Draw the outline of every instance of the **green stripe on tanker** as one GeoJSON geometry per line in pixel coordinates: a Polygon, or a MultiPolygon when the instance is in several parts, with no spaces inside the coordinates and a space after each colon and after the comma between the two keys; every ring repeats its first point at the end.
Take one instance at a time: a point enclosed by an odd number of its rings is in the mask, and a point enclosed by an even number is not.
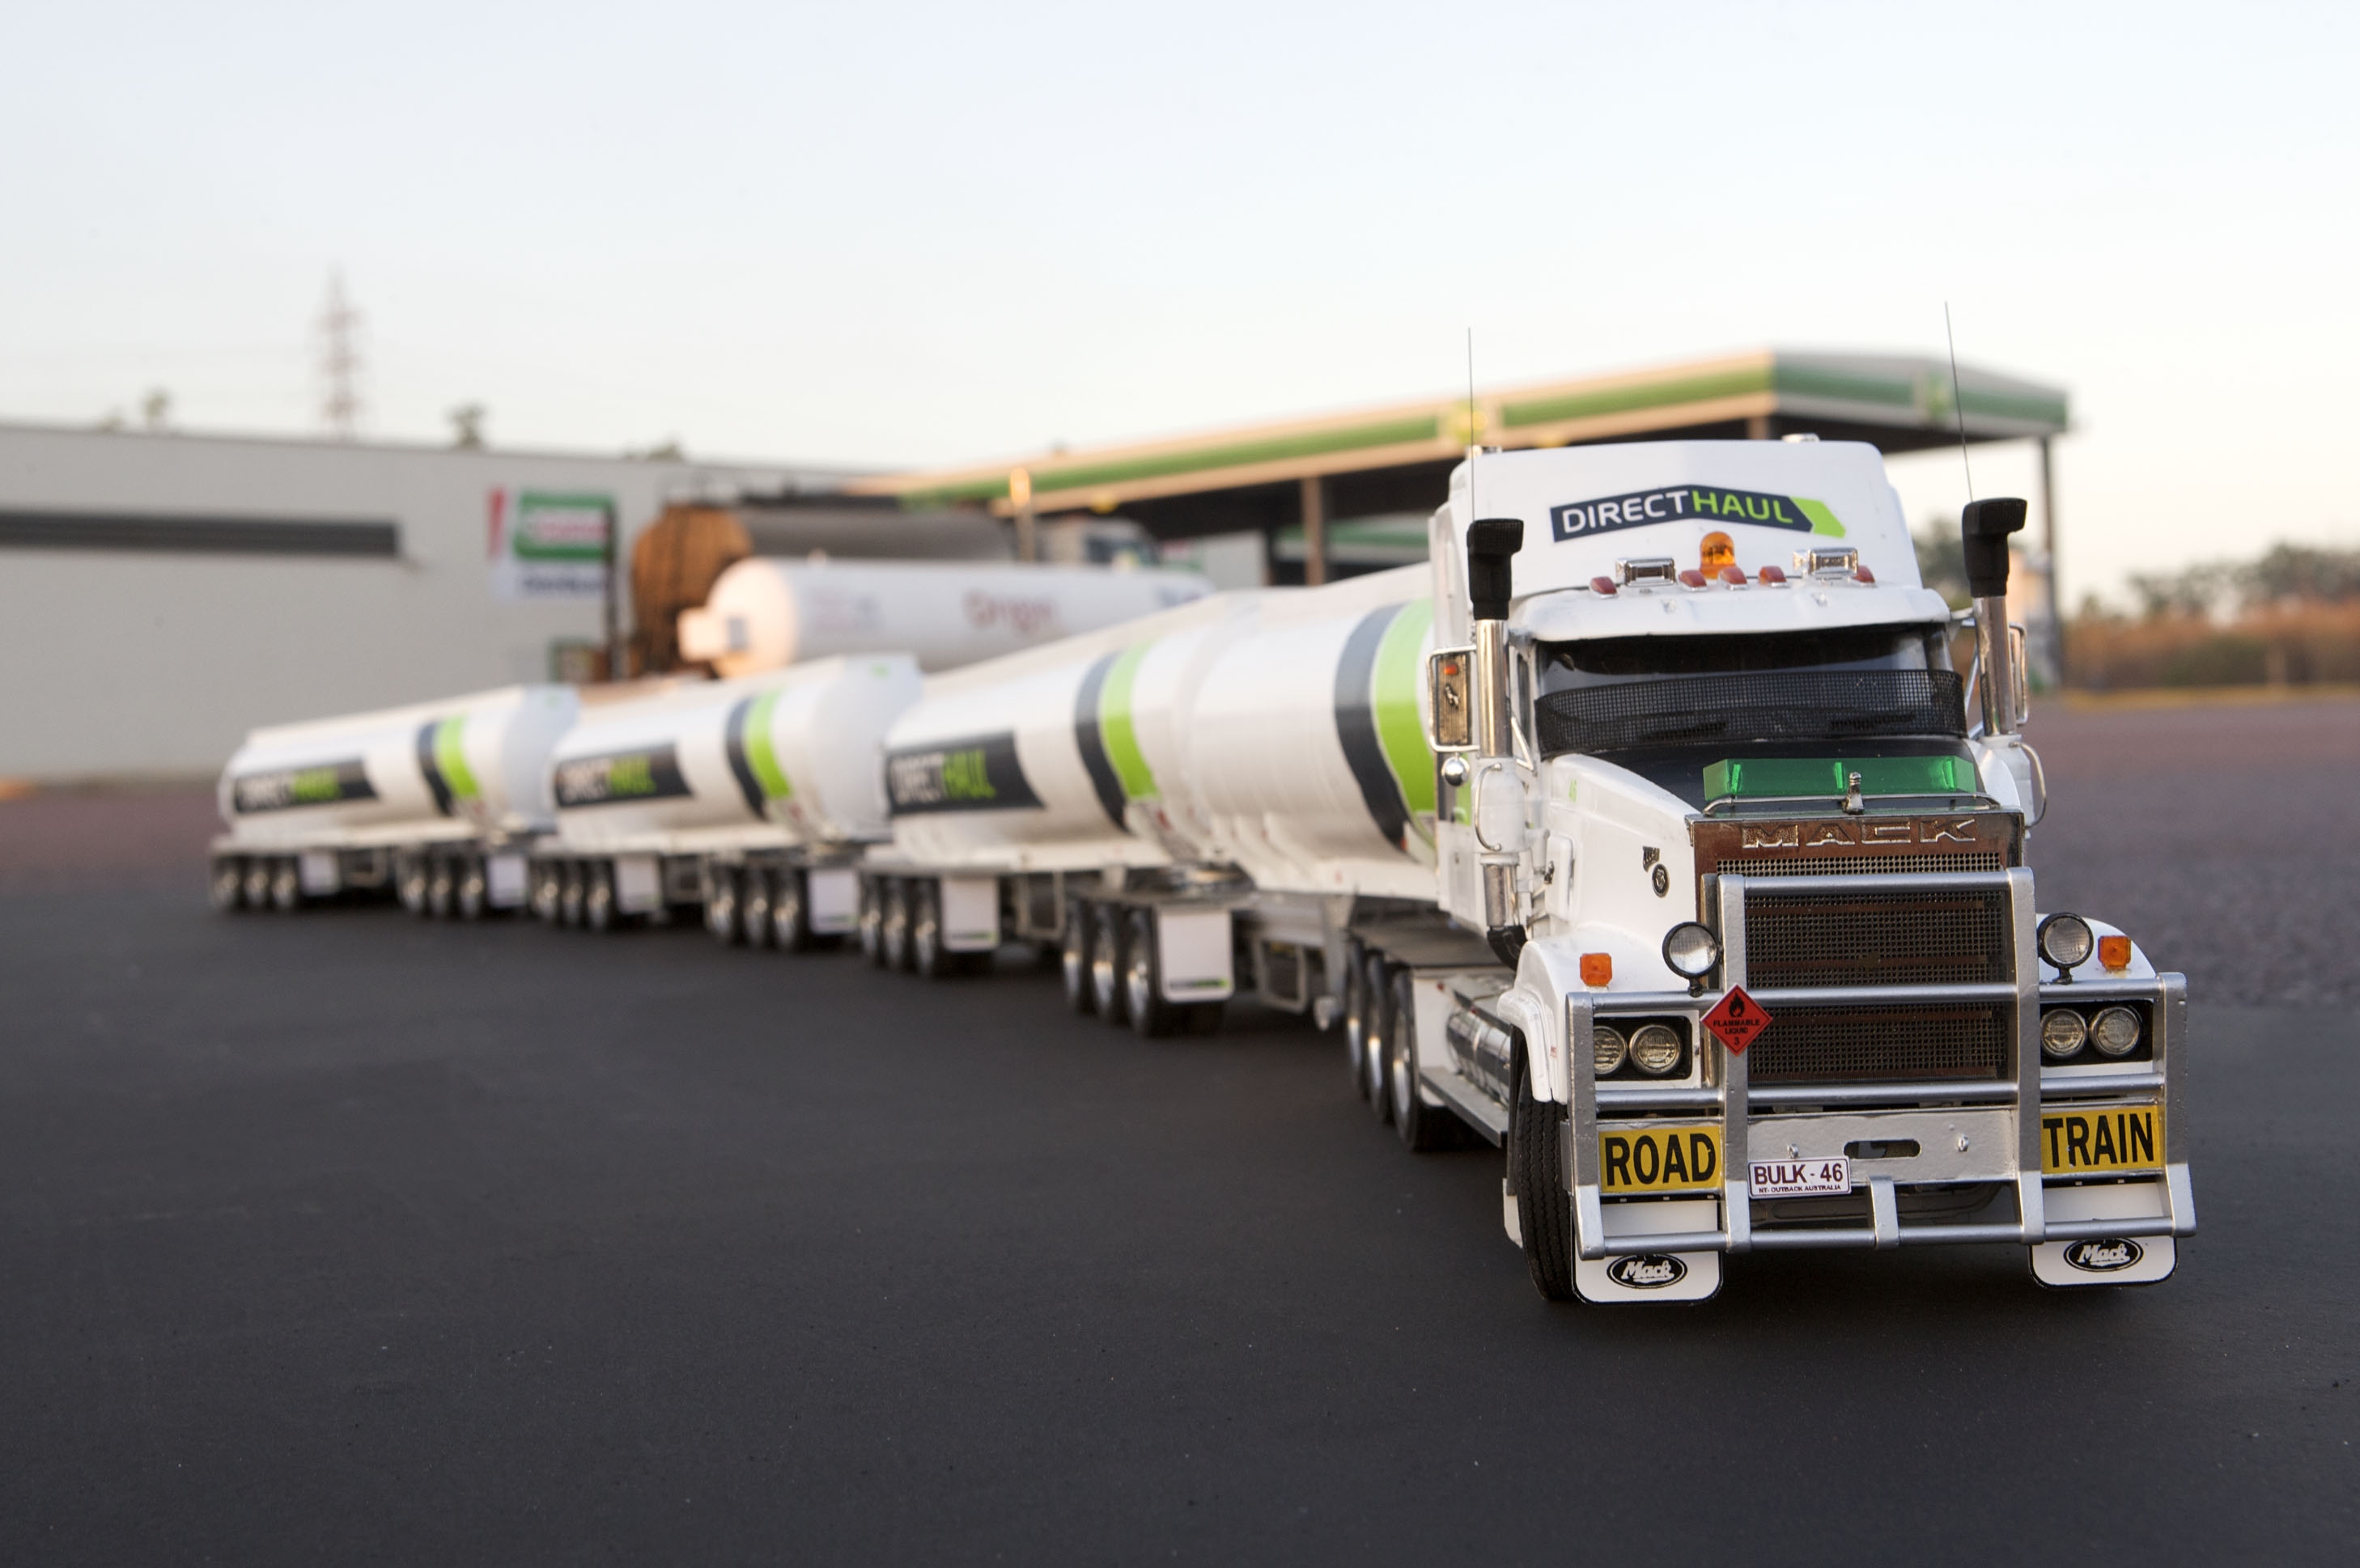
{"type": "Polygon", "coordinates": [[[1406,603],[1389,626],[1378,651],[1371,680],[1371,704],[1380,744],[1414,822],[1420,812],[1430,816],[1436,809],[1435,755],[1428,746],[1417,706],[1422,648],[1433,620],[1433,602],[1428,598],[1406,603]]]}
{"type": "Polygon", "coordinates": [[[473,800],[479,798],[480,790],[466,761],[462,741],[465,717],[462,715],[444,719],[436,725],[433,741],[434,761],[453,799],[473,800]]]}
{"type": "Polygon", "coordinates": [[[1131,703],[1133,688],[1141,666],[1153,643],[1139,643],[1124,650],[1109,669],[1101,692],[1099,709],[1102,744],[1120,782],[1126,800],[1146,799],[1156,795],[1156,780],[1138,742],[1131,703]]]}
{"type": "Polygon", "coordinates": [[[761,695],[746,713],[743,731],[745,757],[766,799],[782,800],[792,796],[792,785],[777,759],[770,726],[773,711],[781,694],[774,691],[761,695]]]}

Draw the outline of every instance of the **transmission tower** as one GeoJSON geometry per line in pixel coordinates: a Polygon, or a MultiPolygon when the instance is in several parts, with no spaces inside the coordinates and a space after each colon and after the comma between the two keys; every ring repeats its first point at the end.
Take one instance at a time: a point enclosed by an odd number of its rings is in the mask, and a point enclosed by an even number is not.
{"type": "Polygon", "coordinates": [[[315,323],[321,397],[320,412],[325,428],[333,439],[350,441],[357,437],[362,410],[359,385],[362,367],[358,336],[362,317],[347,299],[340,269],[332,273],[324,305],[315,323]]]}

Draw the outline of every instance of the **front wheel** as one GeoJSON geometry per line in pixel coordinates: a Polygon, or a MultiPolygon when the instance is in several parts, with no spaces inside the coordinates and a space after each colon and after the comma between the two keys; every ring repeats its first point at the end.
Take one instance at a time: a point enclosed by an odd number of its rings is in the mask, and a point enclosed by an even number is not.
{"type": "Polygon", "coordinates": [[[1574,1296],[1571,1209],[1563,1160],[1567,1120],[1561,1106],[1535,1097],[1525,1062],[1516,1063],[1514,1099],[1506,1144],[1508,1172],[1515,1192],[1522,1244],[1532,1281],[1545,1298],[1557,1301],[1574,1296]]]}
{"type": "Polygon", "coordinates": [[[1360,971],[1362,978],[1362,1091],[1372,1113],[1382,1124],[1392,1120],[1392,1098],[1386,1078],[1386,1042],[1392,1028],[1391,1007],[1392,987],[1390,968],[1382,955],[1372,953],[1366,954],[1360,971]]]}
{"type": "Polygon", "coordinates": [[[1061,976],[1066,1005],[1076,1014],[1088,1015],[1095,1010],[1090,921],[1087,906],[1077,899],[1067,902],[1059,947],[1061,976]]]}

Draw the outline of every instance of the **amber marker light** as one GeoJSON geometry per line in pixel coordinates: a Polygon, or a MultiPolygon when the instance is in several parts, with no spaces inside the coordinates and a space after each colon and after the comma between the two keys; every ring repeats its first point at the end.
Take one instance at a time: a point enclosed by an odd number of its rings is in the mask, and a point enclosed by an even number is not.
{"type": "Polygon", "coordinates": [[[2102,936],[2097,946],[2102,967],[2113,971],[2125,970],[2131,963],[2132,944],[2129,937],[2118,935],[2102,936]]]}
{"type": "Polygon", "coordinates": [[[1733,541],[1728,534],[1718,530],[1706,534],[1700,542],[1700,571],[1710,575],[1735,564],[1733,541]]]}
{"type": "Polygon", "coordinates": [[[1604,987],[1611,984],[1612,976],[1612,963],[1611,954],[1601,953],[1581,953],[1579,960],[1579,975],[1584,985],[1593,987],[1604,987]]]}

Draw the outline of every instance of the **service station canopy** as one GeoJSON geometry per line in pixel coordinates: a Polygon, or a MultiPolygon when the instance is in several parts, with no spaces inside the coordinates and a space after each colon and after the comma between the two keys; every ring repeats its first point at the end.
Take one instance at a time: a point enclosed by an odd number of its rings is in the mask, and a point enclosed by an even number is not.
{"type": "Polygon", "coordinates": [[[1947,358],[1764,350],[1721,359],[1475,395],[1439,397],[1323,418],[1288,420],[1158,441],[1062,452],[985,466],[865,478],[846,486],[852,493],[897,497],[905,507],[984,506],[1003,517],[1018,513],[1121,512],[1166,539],[1299,525],[1308,514],[1341,518],[1428,511],[1445,498],[1448,474],[1470,443],[1510,449],[1627,440],[1767,439],[1808,431],[1824,440],[1862,441],[1896,453],[1958,441],[1961,419],[1970,442],[2049,438],[2068,428],[2068,397],[2063,390],[1961,364],[1956,408],[1947,358]]]}

